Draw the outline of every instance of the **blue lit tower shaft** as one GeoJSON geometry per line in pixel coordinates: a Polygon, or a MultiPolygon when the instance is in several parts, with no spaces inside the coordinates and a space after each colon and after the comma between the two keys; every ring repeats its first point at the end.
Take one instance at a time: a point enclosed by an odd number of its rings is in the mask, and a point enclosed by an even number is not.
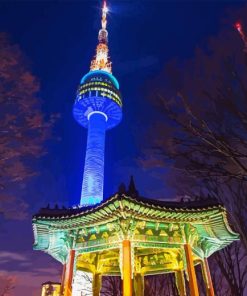
{"type": "Polygon", "coordinates": [[[105,143],[106,121],[106,116],[100,113],[91,113],[88,124],[88,129],[87,144],[85,161],[82,190],[81,197],[82,195],[82,202],[87,199],[87,204],[92,204],[99,203],[103,198],[104,176],[104,157],[105,143]]]}
{"type": "Polygon", "coordinates": [[[90,71],[83,77],[79,86],[73,109],[74,118],[79,124],[88,129],[87,145],[86,152],[84,169],[80,204],[84,206],[89,206],[101,202],[103,198],[104,178],[104,161],[105,139],[106,130],[110,129],[118,125],[122,117],[122,102],[117,79],[112,74],[111,63],[108,56],[108,33],[106,29],[106,14],[108,10],[104,1],[102,12],[102,27],[99,32],[98,38],[99,42],[96,49],[96,55],[91,62],[90,71]]]}
{"type": "Polygon", "coordinates": [[[81,205],[87,206],[98,203],[103,200],[104,170],[104,160],[105,136],[106,130],[113,128],[121,121],[122,115],[122,103],[117,80],[113,75],[103,70],[94,70],[96,71],[91,71],[83,77],[80,85],[78,91],[73,110],[74,116],[77,122],[88,129],[87,145],[86,152],[83,179],[81,198],[81,205]]]}

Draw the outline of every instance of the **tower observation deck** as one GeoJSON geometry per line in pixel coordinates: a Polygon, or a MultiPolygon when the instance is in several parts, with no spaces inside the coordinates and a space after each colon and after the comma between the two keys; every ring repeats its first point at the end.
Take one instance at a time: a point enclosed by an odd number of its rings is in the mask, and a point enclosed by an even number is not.
{"type": "Polygon", "coordinates": [[[106,29],[107,21],[107,15],[108,9],[104,1],[102,11],[102,25],[98,35],[98,43],[95,56],[91,62],[90,70],[81,80],[77,93],[76,99],[73,108],[73,114],[75,119],[79,124],[88,129],[87,143],[85,160],[82,187],[80,204],[84,206],[88,206],[100,203],[103,199],[104,177],[104,160],[105,140],[106,130],[110,129],[118,125],[122,117],[122,104],[121,95],[119,91],[119,84],[117,80],[112,74],[112,68],[108,53],[108,33],[106,29]]]}

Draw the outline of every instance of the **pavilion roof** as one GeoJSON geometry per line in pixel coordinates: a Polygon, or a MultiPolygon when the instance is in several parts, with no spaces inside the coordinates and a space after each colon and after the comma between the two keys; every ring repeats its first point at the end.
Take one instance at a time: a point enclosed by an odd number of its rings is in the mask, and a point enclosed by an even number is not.
{"type": "Polygon", "coordinates": [[[47,207],[45,208],[41,208],[39,212],[33,216],[33,220],[64,220],[73,218],[86,216],[89,217],[90,215],[94,217],[96,212],[98,217],[109,216],[109,213],[114,213],[118,207],[119,208],[127,207],[131,204],[133,206],[132,210],[136,210],[138,207],[138,212],[143,212],[139,209],[145,210],[145,214],[148,215],[151,211],[154,218],[161,211],[167,213],[174,213],[173,217],[187,217],[188,215],[199,216],[206,211],[225,211],[224,206],[213,199],[190,201],[172,201],[152,199],[137,196],[139,197],[128,196],[124,194],[115,194],[115,195],[100,203],[89,207],[77,206],[69,208],[59,208],[57,207],[53,208],[47,207]]]}
{"type": "MultiPolygon", "coordinates": [[[[131,197],[124,194],[116,194],[105,201],[97,205],[89,207],[77,207],[66,209],[57,209],[43,208],[37,214],[33,216],[33,225],[35,241],[34,246],[35,250],[42,250],[47,252],[59,261],[64,262],[67,255],[68,247],[68,237],[72,236],[76,233],[78,248],[94,247],[95,242],[85,242],[79,243],[80,237],[80,233],[97,233],[104,233],[112,224],[119,225],[124,221],[129,225],[127,221],[137,221],[134,223],[145,223],[145,229],[159,229],[173,225],[189,225],[195,229],[202,243],[207,245],[208,252],[207,256],[231,243],[233,241],[238,239],[238,234],[232,231],[227,220],[227,213],[224,207],[213,200],[182,202],[174,202],[148,199],[137,197],[131,197]]],[[[144,240],[142,245],[146,245],[146,238],[141,236],[138,240],[144,240]]],[[[148,239],[160,241],[160,236],[153,237],[148,239]]],[[[164,246],[168,247],[170,243],[164,241],[164,246]]],[[[102,243],[102,239],[100,238],[97,243],[102,243]]],[[[107,245],[107,238],[103,243],[107,245]]],[[[173,246],[178,247],[181,242],[173,246]]],[[[196,246],[194,250],[196,253],[196,246]]]]}

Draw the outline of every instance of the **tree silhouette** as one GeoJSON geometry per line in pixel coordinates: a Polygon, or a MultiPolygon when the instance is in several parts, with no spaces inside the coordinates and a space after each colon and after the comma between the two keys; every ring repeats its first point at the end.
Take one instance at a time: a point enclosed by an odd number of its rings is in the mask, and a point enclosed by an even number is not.
{"type": "MultiPolygon", "coordinates": [[[[0,186],[0,199],[1,203],[0,210],[3,214],[9,213],[12,211],[7,211],[16,200],[8,191],[17,183],[23,183],[29,178],[37,174],[37,170],[35,170],[32,164],[35,159],[40,157],[46,153],[44,146],[45,141],[51,137],[51,127],[55,121],[57,116],[53,115],[49,118],[45,118],[41,109],[41,101],[37,95],[40,88],[37,78],[32,74],[28,68],[26,59],[18,45],[10,43],[8,36],[4,33],[0,33],[0,102],[1,106],[0,113],[0,186]]],[[[20,208],[25,209],[26,205],[20,201],[19,204],[20,208]]]]}
{"type": "Polygon", "coordinates": [[[12,276],[8,276],[3,274],[0,274],[0,296],[6,296],[10,295],[10,292],[15,288],[16,278],[12,276]]]}
{"type": "MultiPolygon", "coordinates": [[[[211,38],[204,49],[197,48],[193,58],[182,62],[174,61],[168,64],[165,70],[150,86],[152,101],[155,96],[159,117],[163,119],[154,126],[147,138],[154,138],[149,147],[156,156],[153,160],[149,158],[150,153],[146,155],[143,161],[143,165],[149,165],[170,166],[171,170],[168,181],[177,190],[177,194],[181,196],[189,196],[193,199],[202,199],[213,198],[224,204],[228,210],[232,228],[241,234],[241,242],[235,243],[214,256],[211,263],[214,271],[214,283],[223,282],[223,287],[219,287],[217,295],[245,295],[246,291],[247,272],[246,268],[247,248],[247,222],[246,218],[247,208],[247,90],[247,63],[245,47],[234,28],[229,26],[228,30],[220,33],[216,38],[211,38]]],[[[239,12],[244,17],[247,12],[247,6],[239,12]]],[[[242,28],[247,30],[247,22],[242,28]]],[[[243,21],[247,18],[243,17],[243,21]]]]}

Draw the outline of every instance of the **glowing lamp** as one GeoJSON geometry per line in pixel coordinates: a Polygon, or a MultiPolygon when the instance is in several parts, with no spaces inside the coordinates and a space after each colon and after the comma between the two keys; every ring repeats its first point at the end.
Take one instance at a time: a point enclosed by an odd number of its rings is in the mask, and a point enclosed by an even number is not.
{"type": "Polygon", "coordinates": [[[242,26],[240,22],[238,22],[235,24],[235,28],[239,31],[243,30],[242,29],[242,26]]]}
{"type": "Polygon", "coordinates": [[[103,13],[107,14],[109,10],[107,6],[104,6],[103,9],[103,13]]]}

